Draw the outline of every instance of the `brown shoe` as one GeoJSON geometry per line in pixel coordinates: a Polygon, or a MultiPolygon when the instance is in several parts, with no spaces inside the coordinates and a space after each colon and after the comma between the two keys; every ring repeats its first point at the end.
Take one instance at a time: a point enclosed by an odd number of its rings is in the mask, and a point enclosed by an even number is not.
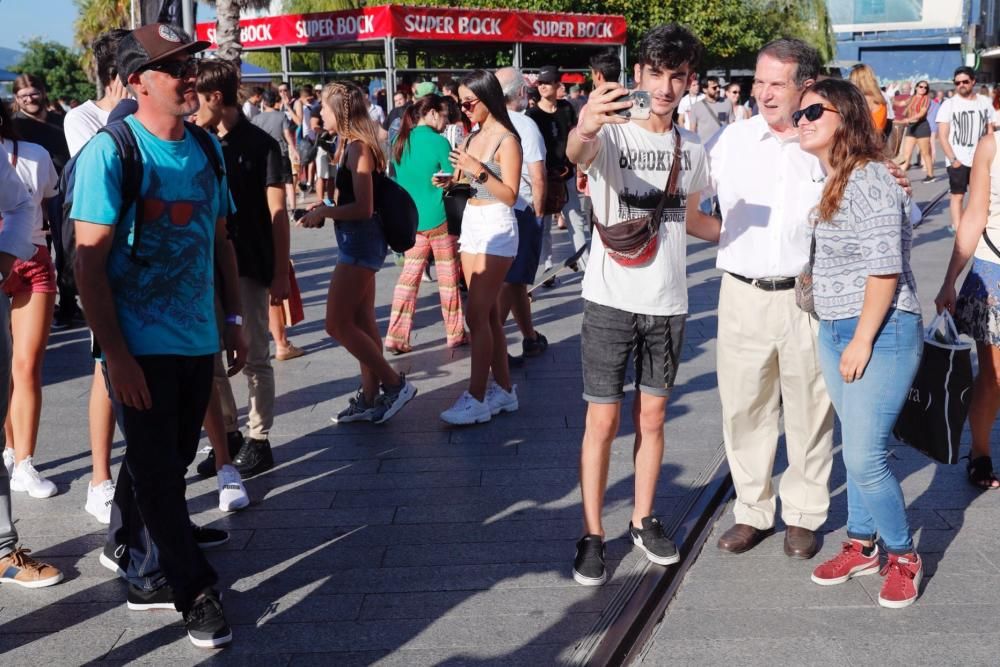
{"type": "Polygon", "coordinates": [[[0,583],[13,583],[28,588],[38,588],[50,586],[60,582],[63,578],[62,572],[55,567],[34,559],[28,555],[31,550],[18,547],[13,552],[0,558],[0,583]]]}
{"type": "Polygon", "coordinates": [[[764,530],[758,529],[749,525],[737,523],[725,532],[720,538],[718,542],[718,549],[736,554],[742,553],[748,551],[761,542],[765,538],[773,533],[773,528],[764,530]]]}
{"type": "Polygon", "coordinates": [[[804,559],[810,559],[815,556],[818,550],[818,544],[814,531],[796,526],[788,526],[785,532],[784,543],[784,553],[791,558],[804,559]]]}
{"type": "Polygon", "coordinates": [[[287,348],[276,350],[275,359],[279,361],[285,361],[300,357],[304,355],[305,351],[297,347],[293,344],[289,344],[287,348]]]}

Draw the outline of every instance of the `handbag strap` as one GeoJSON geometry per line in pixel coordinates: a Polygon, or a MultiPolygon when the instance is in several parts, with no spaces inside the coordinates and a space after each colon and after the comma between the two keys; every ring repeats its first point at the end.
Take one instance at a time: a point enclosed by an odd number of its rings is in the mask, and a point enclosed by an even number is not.
{"type": "Polygon", "coordinates": [[[988,234],[988,230],[984,228],[983,233],[983,238],[990,249],[996,256],[1000,257],[1000,251],[997,247],[991,240],[988,234]]]}
{"type": "MultiPolygon", "coordinates": [[[[700,102],[705,108],[720,127],[724,125],[729,124],[723,122],[718,114],[714,110],[708,102],[706,98],[703,98],[700,102]]],[[[732,115],[730,115],[730,122],[732,122],[732,115]]]]}

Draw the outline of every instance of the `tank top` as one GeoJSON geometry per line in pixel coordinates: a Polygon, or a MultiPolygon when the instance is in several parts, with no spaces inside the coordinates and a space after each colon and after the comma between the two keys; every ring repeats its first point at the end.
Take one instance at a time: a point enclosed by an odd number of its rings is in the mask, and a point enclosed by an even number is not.
{"type": "Polygon", "coordinates": [[[885,129],[887,121],[887,104],[879,104],[872,113],[873,120],[876,130],[881,132],[885,129]]]}
{"type": "MultiPolygon", "coordinates": [[[[994,245],[1000,248],[1000,150],[998,150],[991,162],[990,171],[990,194],[987,224],[985,229],[994,245]]],[[[991,262],[995,264],[1000,264],[1000,258],[987,245],[985,238],[980,238],[975,253],[975,258],[991,262]]]]}
{"type": "MultiPolygon", "coordinates": [[[[498,180],[502,180],[502,174],[500,164],[494,159],[497,151],[502,143],[506,138],[516,136],[509,132],[505,132],[498,140],[493,148],[488,154],[491,160],[482,162],[485,169],[498,180]]],[[[465,172],[469,179],[472,192],[472,198],[488,201],[497,201],[497,199],[488,189],[485,183],[479,183],[476,179],[476,175],[469,172],[465,172]]],[[[469,136],[466,146],[466,151],[474,138],[479,135],[478,131],[469,136]]]]}

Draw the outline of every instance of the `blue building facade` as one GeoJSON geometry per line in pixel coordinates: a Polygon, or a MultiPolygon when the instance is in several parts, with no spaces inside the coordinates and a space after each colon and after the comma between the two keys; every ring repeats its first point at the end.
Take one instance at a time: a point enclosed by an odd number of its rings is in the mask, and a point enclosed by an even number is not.
{"type": "Polygon", "coordinates": [[[882,81],[924,79],[935,81],[950,81],[955,68],[966,63],[979,67],[983,73],[982,80],[992,80],[994,66],[1000,68],[1000,58],[994,58],[991,49],[999,43],[1000,0],[826,0],[837,43],[839,61],[861,61],[871,66],[882,81]]]}

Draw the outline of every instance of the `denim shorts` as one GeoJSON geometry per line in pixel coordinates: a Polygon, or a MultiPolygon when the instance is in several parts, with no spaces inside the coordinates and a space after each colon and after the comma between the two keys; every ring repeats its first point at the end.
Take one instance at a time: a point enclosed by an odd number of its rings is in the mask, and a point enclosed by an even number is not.
{"type": "Polygon", "coordinates": [[[581,338],[584,391],[583,398],[589,402],[606,404],[620,402],[624,397],[624,386],[629,355],[633,356],[636,389],[651,396],[668,397],[673,386],[679,365],[687,315],[659,316],[636,314],[585,300],[581,338]]]}
{"type": "Polygon", "coordinates": [[[388,252],[388,247],[377,215],[368,220],[348,221],[336,221],[334,227],[339,252],[338,257],[338,263],[352,264],[377,272],[383,265],[388,252]]]}
{"type": "Polygon", "coordinates": [[[534,282],[541,253],[543,230],[540,219],[536,217],[533,208],[529,207],[523,210],[514,209],[514,214],[517,221],[518,233],[518,241],[517,254],[507,274],[504,282],[512,284],[524,284],[529,285],[534,282]]]}

